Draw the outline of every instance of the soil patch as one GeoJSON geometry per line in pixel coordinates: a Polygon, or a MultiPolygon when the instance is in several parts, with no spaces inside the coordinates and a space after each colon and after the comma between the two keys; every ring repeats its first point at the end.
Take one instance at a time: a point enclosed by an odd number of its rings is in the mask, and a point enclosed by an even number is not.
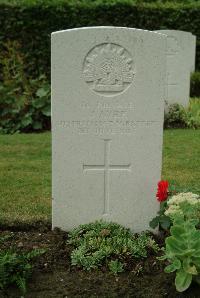
{"type": "MultiPolygon", "coordinates": [[[[33,277],[28,281],[28,289],[25,298],[58,298],[81,297],[89,298],[92,297],[142,297],[192,297],[190,298],[200,297],[200,288],[194,283],[189,290],[183,293],[177,293],[174,286],[174,275],[163,273],[163,263],[157,260],[155,255],[150,252],[148,258],[141,260],[127,260],[126,271],[116,276],[109,272],[103,267],[99,270],[95,270],[87,272],[70,265],[70,255],[72,248],[66,242],[68,234],[58,229],[51,231],[49,224],[41,226],[39,225],[32,227],[18,228],[13,230],[4,228],[0,230],[0,237],[4,237],[4,241],[0,243],[0,249],[10,249],[12,246],[20,252],[25,252],[34,249],[45,249],[46,253],[38,258],[34,263],[33,277]]],[[[23,297],[17,289],[13,287],[4,292],[0,290],[0,298],[12,298],[23,297]]],[[[159,239],[160,245],[163,242],[159,239]]]]}

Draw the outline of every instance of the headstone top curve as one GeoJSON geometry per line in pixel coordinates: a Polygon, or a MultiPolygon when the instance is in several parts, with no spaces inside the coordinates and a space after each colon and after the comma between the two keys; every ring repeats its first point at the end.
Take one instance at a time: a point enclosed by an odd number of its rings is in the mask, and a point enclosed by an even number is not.
{"type": "Polygon", "coordinates": [[[51,35],[52,36],[60,34],[68,33],[73,32],[84,31],[103,30],[107,29],[114,30],[121,30],[134,31],[139,33],[140,32],[144,34],[151,34],[155,36],[163,36],[164,34],[158,32],[146,30],[141,29],[137,28],[124,27],[106,26],[93,26],[89,27],[81,27],[69,29],[52,32],[51,35]]]}
{"type": "Polygon", "coordinates": [[[165,32],[169,34],[172,33],[170,34],[174,34],[181,35],[179,34],[186,35],[190,35],[194,36],[191,32],[180,30],[179,30],[171,29],[173,30],[169,29],[160,29],[155,31],[158,33],[160,33],[158,32],[165,34],[165,32]]]}

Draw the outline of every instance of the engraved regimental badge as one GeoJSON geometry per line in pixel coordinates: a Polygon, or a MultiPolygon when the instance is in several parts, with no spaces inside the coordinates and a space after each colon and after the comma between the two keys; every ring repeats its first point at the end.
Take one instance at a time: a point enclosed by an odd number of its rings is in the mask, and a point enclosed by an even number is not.
{"type": "Polygon", "coordinates": [[[84,61],[83,68],[83,74],[86,82],[92,90],[103,95],[108,96],[112,96],[121,93],[129,87],[133,80],[134,75],[133,66],[133,62],[132,58],[130,54],[126,49],[119,45],[111,43],[104,43],[94,47],[86,56],[84,61]]]}

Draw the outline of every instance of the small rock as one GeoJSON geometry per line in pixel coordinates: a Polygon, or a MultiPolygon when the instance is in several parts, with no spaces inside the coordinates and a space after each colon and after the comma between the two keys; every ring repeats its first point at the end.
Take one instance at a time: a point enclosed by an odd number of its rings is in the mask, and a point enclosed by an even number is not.
{"type": "Polygon", "coordinates": [[[21,242],[19,242],[17,246],[19,247],[23,247],[23,243],[21,242]]]}

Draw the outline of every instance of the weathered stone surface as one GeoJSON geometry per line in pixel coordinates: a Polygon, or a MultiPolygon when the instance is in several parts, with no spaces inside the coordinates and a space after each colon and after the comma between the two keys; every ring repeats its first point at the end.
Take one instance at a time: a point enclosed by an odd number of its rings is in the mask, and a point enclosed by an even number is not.
{"type": "Polygon", "coordinates": [[[52,33],[52,115],[53,179],[53,226],[68,230],[81,224],[101,219],[117,222],[138,231],[147,229],[150,220],[156,213],[159,207],[155,198],[156,186],[161,174],[162,141],[165,82],[166,71],[165,66],[166,36],[153,32],[127,28],[103,27],[95,27],[68,30],[52,33]]]}
{"type": "Polygon", "coordinates": [[[190,76],[191,72],[195,70],[195,63],[196,41],[196,37],[189,32],[180,31],[176,30],[160,30],[156,31],[167,35],[167,85],[166,100],[168,105],[174,103],[178,103],[184,106],[187,106],[189,101],[190,87],[190,76]]]}

